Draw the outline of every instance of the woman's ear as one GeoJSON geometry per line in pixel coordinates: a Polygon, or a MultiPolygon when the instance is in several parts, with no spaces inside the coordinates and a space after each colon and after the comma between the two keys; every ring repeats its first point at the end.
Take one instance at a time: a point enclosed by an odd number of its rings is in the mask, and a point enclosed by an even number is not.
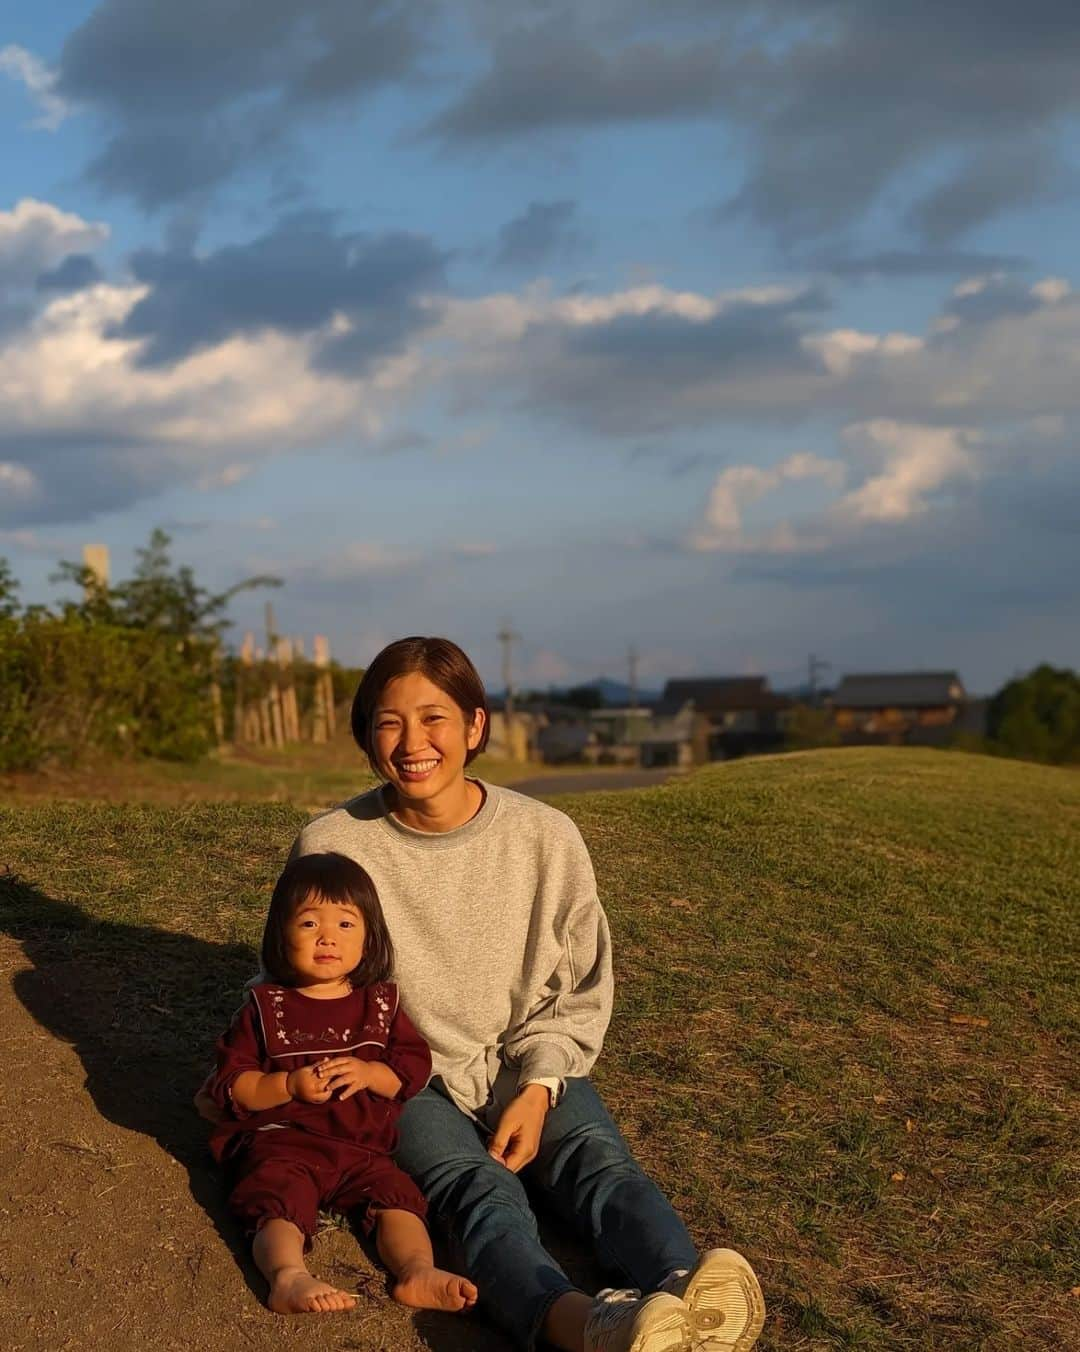
{"type": "Polygon", "coordinates": [[[467,748],[472,751],[479,745],[486,723],[486,714],[482,708],[477,708],[474,712],[472,722],[467,727],[467,748]]]}

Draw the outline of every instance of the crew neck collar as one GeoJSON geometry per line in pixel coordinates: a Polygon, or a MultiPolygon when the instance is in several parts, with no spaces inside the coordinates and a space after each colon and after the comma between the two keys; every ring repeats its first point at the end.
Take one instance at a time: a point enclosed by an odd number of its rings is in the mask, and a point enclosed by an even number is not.
{"type": "Polygon", "coordinates": [[[484,798],[476,814],[460,826],[444,832],[430,832],[411,827],[400,821],[390,810],[387,802],[386,785],[381,786],[377,791],[382,809],[381,821],[384,828],[394,835],[404,839],[413,847],[434,850],[455,848],[483,832],[494,818],[497,810],[497,788],[479,779],[474,779],[484,798]]]}

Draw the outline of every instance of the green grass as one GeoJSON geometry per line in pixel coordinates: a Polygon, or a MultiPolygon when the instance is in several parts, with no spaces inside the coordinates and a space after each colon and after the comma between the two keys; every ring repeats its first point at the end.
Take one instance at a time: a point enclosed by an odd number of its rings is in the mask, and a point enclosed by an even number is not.
{"type": "MultiPolygon", "coordinates": [[[[346,732],[342,730],[330,745],[291,744],[283,748],[227,748],[198,762],[186,763],[147,759],[109,760],[72,767],[53,766],[43,772],[0,774],[0,801],[9,805],[78,800],[171,803],[220,802],[286,802],[313,814],[379,782],[346,732]]],[[[502,759],[485,755],[476,760],[473,772],[492,783],[508,783],[554,773],[565,774],[565,769],[502,759]]]]}
{"type": "MultiPolygon", "coordinates": [[[[637,1152],[675,1202],[699,1241],[740,1246],[760,1270],[771,1309],[763,1349],[1080,1347],[1078,1168],[1080,777],[1067,771],[959,754],[877,749],[815,752],[711,768],[658,790],[561,798],[591,849],[616,942],[617,1012],[595,1077],[637,1152]]],[[[60,1013],[39,995],[38,1019],[79,1046],[97,1102],[182,1151],[197,1148],[186,1095],[251,963],[270,884],[302,815],[286,805],[74,806],[25,806],[0,813],[0,859],[13,873],[0,882],[7,920],[36,962],[80,983],[82,1014],[60,1013]],[[109,1086],[126,1065],[168,1065],[169,1101],[111,1102],[109,1086]],[[95,1032],[119,988],[134,1018],[95,1032]]]]}

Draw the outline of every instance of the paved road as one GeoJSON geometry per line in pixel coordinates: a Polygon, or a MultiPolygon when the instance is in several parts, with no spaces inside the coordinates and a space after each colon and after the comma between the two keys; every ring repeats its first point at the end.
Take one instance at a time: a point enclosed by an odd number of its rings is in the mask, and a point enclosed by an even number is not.
{"type": "Polygon", "coordinates": [[[669,768],[646,770],[623,770],[617,769],[575,772],[564,774],[550,774],[526,779],[506,785],[516,791],[538,798],[561,794],[621,790],[654,787],[665,782],[679,772],[669,768]]]}

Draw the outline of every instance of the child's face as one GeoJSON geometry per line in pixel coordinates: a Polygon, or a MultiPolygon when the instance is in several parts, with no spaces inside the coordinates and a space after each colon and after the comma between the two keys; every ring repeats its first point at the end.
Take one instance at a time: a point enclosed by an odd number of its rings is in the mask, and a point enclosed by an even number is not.
{"type": "Polygon", "coordinates": [[[354,906],[324,900],[314,895],[303,902],[288,922],[285,935],[287,956],[299,985],[313,985],[343,981],[362,959],[366,934],[366,929],[362,915],[354,906]]]}

